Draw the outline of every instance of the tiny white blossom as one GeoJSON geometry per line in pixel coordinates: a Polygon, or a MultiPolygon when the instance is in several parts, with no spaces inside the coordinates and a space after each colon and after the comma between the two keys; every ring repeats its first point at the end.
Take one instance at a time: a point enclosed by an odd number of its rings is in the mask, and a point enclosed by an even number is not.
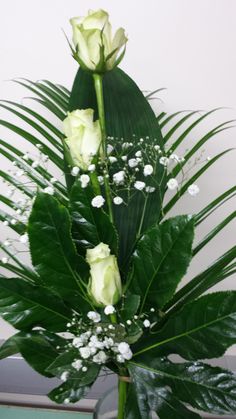
{"type": "Polygon", "coordinates": [[[134,188],[141,191],[142,190],[144,189],[146,185],[145,184],[143,181],[136,181],[134,184],[134,188]]]}
{"type": "Polygon", "coordinates": [[[107,360],[107,356],[105,352],[104,351],[100,351],[94,356],[93,357],[93,362],[99,364],[104,364],[107,360]]]}
{"type": "Polygon", "coordinates": [[[103,176],[99,175],[98,178],[99,183],[102,185],[104,184],[104,180],[103,176]]]}
{"type": "Polygon", "coordinates": [[[96,333],[99,334],[102,332],[102,327],[100,326],[99,325],[96,329],[96,333]]]}
{"type": "Polygon", "coordinates": [[[153,193],[155,191],[155,187],[147,186],[145,189],[146,192],[149,193],[153,193]]]}
{"type": "Polygon", "coordinates": [[[128,320],[126,321],[127,325],[131,325],[132,323],[132,321],[130,320],[128,320]]]}
{"type": "Polygon", "coordinates": [[[151,307],[153,308],[150,308],[151,313],[152,312],[155,312],[155,308],[151,307]]]}
{"type": "Polygon", "coordinates": [[[10,222],[11,225],[15,225],[17,222],[17,220],[15,219],[11,219],[10,222]]]}
{"type": "Polygon", "coordinates": [[[44,194],[45,193],[50,195],[54,195],[54,188],[49,186],[43,189],[44,194]]]}
{"type": "Polygon", "coordinates": [[[57,178],[53,177],[50,179],[50,182],[53,184],[57,182],[58,181],[57,178]]]}
{"type": "Polygon", "coordinates": [[[153,169],[152,165],[148,164],[144,166],[144,176],[148,176],[152,174],[153,173],[153,169]]]}
{"type": "Polygon", "coordinates": [[[196,184],[193,184],[188,187],[188,192],[191,196],[195,196],[199,193],[200,189],[199,188],[196,184]]]}
{"type": "Polygon", "coordinates": [[[128,160],[128,164],[130,168],[134,168],[138,166],[139,161],[137,159],[133,158],[128,160]]]}
{"type": "Polygon", "coordinates": [[[115,197],[114,197],[113,201],[115,205],[121,205],[123,202],[123,198],[122,198],[118,196],[117,196],[115,197]]]}
{"type": "Polygon", "coordinates": [[[29,153],[27,152],[21,157],[25,160],[28,160],[29,158],[29,153]]]}
{"type": "Polygon", "coordinates": [[[82,366],[82,371],[85,372],[89,369],[85,366],[83,368],[82,366]]]}
{"type": "Polygon", "coordinates": [[[124,155],[120,158],[124,161],[127,161],[127,157],[128,159],[127,155],[124,155]]]}
{"type": "Polygon", "coordinates": [[[122,144],[122,148],[125,149],[129,148],[130,147],[130,143],[129,142],[125,142],[122,144]]]}
{"type": "Polygon", "coordinates": [[[93,207],[99,208],[103,206],[105,202],[105,199],[100,195],[95,196],[92,200],[91,203],[93,207]]]}
{"type": "Polygon", "coordinates": [[[113,156],[109,156],[108,158],[110,162],[110,163],[114,163],[117,162],[117,158],[113,156]]]}
{"type": "Polygon", "coordinates": [[[113,152],[114,147],[110,144],[108,144],[107,147],[107,153],[108,155],[111,154],[112,150],[113,152]]]}
{"type": "Polygon", "coordinates": [[[105,348],[110,349],[114,344],[114,342],[112,338],[105,337],[104,342],[103,341],[105,348]]]}
{"type": "Polygon", "coordinates": [[[116,311],[114,306],[110,305],[109,305],[105,307],[104,311],[105,315],[109,315],[115,313],[115,311],[116,311]]]}
{"type": "Polygon", "coordinates": [[[39,165],[39,161],[36,160],[32,163],[31,167],[33,168],[37,168],[39,165]]]}
{"type": "Polygon", "coordinates": [[[116,185],[120,185],[124,183],[125,176],[125,172],[124,171],[120,171],[116,173],[113,176],[113,180],[116,185]]]}
{"type": "Polygon", "coordinates": [[[125,358],[120,354],[118,354],[116,358],[119,363],[124,363],[125,362],[125,358]]]}
{"type": "Polygon", "coordinates": [[[73,339],[72,344],[75,348],[77,348],[82,347],[84,343],[83,339],[80,338],[82,337],[77,337],[73,339]]]}
{"type": "Polygon", "coordinates": [[[4,222],[3,220],[3,225],[6,226],[10,225],[9,224],[9,223],[6,219],[4,222]]]}
{"type": "Polygon", "coordinates": [[[142,157],[142,153],[139,149],[135,154],[136,157],[142,157]]]}
{"type": "Polygon", "coordinates": [[[143,324],[145,328],[149,328],[151,324],[149,320],[147,319],[146,318],[143,322],[143,324]]]}
{"type": "Polygon", "coordinates": [[[63,403],[65,404],[69,404],[70,403],[70,399],[68,398],[66,398],[63,403]]]}
{"type": "Polygon", "coordinates": [[[163,156],[161,158],[160,156],[159,162],[161,165],[166,166],[168,165],[169,161],[169,159],[167,157],[163,156]]]}
{"type": "Polygon", "coordinates": [[[80,177],[81,186],[82,188],[86,188],[88,184],[90,181],[90,177],[86,174],[82,174],[80,177]]]}
{"type": "Polygon", "coordinates": [[[2,261],[3,264],[7,264],[8,262],[8,258],[6,257],[2,257],[1,261],[2,261]]]}
{"type": "Polygon", "coordinates": [[[95,171],[96,167],[95,164],[90,164],[88,167],[88,171],[92,172],[95,171]]]}
{"type": "Polygon", "coordinates": [[[130,349],[130,347],[128,343],[126,342],[120,342],[118,346],[118,350],[122,355],[129,351],[130,349]]]}
{"type": "Polygon", "coordinates": [[[154,148],[156,151],[160,150],[160,146],[159,145],[155,145],[154,148]]]}
{"type": "Polygon", "coordinates": [[[74,368],[78,371],[81,369],[82,365],[82,360],[78,359],[79,360],[76,360],[71,364],[73,368],[74,368]]]}
{"type": "Polygon", "coordinates": [[[97,323],[101,321],[101,317],[99,313],[92,311],[91,311],[87,313],[87,317],[95,323],[97,323]]]}
{"type": "Polygon", "coordinates": [[[178,155],[174,154],[171,154],[169,157],[169,159],[175,161],[175,162],[179,162],[179,158],[178,155]]]}
{"type": "Polygon", "coordinates": [[[25,244],[26,243],[28,242],[28,234],[26,233],[22,235],[21,234],[19,241],[20,239],[20,242],[25,244]]]}
{"type": "Polygon", "coordinates": [[[174,190],[178,188],[178,182],[175,178],[171,178],[167,183],[167,186],[169,190],[174,190]]]}
{"type": "Polygon", "coordinates": [[[133,354],[131,350],[130,350],[126,352],[121,355],[127,360],[130,360],[133,356],[133,354]]]}
{"type": "Polygon", "coordinates": [[[90,357],[91,355],[91,351],[89,347],[81,347],[79,350],[80,354],[83,359],[86,359],[90,357]]]}
{"type": "Polygon", "coordinates": [[[76,166],[74,166],[71,171],[71,175],[76,177],[79,173],[80,172],[80,168],[76,166]]]}
{"type": "Polygon", "coordinates": [[[63,382],[67,381],[67,380],[69,376],[69,372],[68,371],[64,371],[61,375],[60,378],[63,382]]]}

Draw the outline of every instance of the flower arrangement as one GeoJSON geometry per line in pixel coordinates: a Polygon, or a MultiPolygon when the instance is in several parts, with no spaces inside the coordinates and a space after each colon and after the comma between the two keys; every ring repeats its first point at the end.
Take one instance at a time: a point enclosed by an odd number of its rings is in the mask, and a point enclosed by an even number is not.
{"type": "Polygon", "coordinates": [[[0,211],[2,226],[15,234],[1,243],[3,273],[0,279],[0,315],[19,331],[0,347],[0,358],[19,352],[36,371],[47,377],[58,377],[63,382],[47,396],[57,403],[74,403],[84,397],[102,369],[109,370],[118,375],[118,418],[149,418],[152,411],[162,419],[179,418],[201,418],[195,410],[221,414],[236,412],[236,377],[232,372],[212,366],[200,360],[220,357],[236,340],[236,291],[206,293],[210,288],[235,272],[236,248],[232,248],[183,286],[177,289],[193,257],[209,243],[236,215],[231,214],[204,237],[197,245],[193,246],[194,230],[221,205],[234,196],[236,188],[232,187],[211,202],[197,214],[168,217],[169,213],[185,192],[194,197],[199,193],[198,178],[221,157],[231,150],[226,150],[210,159],[205,159],[197,154],[208,140],[229,127],[231,122],[222,123],[199,139],[184,156],[178,156],[178,149],[189,132],[212,112],[200,115],[196,112],[155,115],[149,103],[151,94],[145,97],[133,81],[118,66],[124,56],[127,40],[124,29],[120,28],[113,37],[108,14],[101,9],[85,17],[72,19],[73,45],[69,42],[72,54],[80,66],[71,93],[64,87],[48,81],[33,83],[23,80],[16,80],[37,95],[36,99],[60,120],[61,129],[30,107],[10,101],[1,101],[0,105],[34,129],[36,135],[10,122],[1,120],[0,124],[19,135],[31,145],[34,151],[25,152],[1,139],[0,153],[14,165],[9,171],[0,173],[8,188],[6,196],[0,195],[1,202],[8,208],[0,211]],[[20,257],[22,251],[29,252],[32,261],[29,265],[20,257]],[[175,133],[194,117],[194,121],[176,138],[175,133]],[[174,353],[184,360],[176,362],[169,358],[174,353]],[[192,159],[193,165],[185,171],[192,159]],[[51,173],[56,168],[58,175],[51,173]]]}

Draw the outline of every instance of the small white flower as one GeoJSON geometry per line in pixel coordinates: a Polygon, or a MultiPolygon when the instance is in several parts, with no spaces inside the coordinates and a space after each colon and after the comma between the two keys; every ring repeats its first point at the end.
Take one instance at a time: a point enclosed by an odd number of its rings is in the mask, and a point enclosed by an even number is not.
{"type": "Polygon", "coordinates": [[[108,155],[112,153],[110,152],[112,152],[114,148],[111,144],[107,144],[107,153],[108,155]]]}
{"type": "Polygon", "coordinates": [[[114,197],[113,201],[115,205],[121,205],[123,202],[123,198],[122,198],[118,196],[117,196],[115,197],[114,197]]]}
{"type": "Polygon", "coordinates": [[[200,189],[199,188],[196,184],[193,184],[188,187],[188,192],[191,196],[195,196],[199,193],[200,189]]]}
{"type": "Polygon", "coordinates": [[[92,311],[91,311],[87,313],[87,317],[92,321],[95,323],[97,323],[101,321],[101,317],[99,313],[92,311]]]}
{"type": "Polygon", "coordinates": [[[6,226],[10,225],[9,224],[9,223],[6,219],[4,222],[3,220],[3,225],[6,226]]]}
{"type": "Polygon", "coordinates": [[[29,153],[27,152],[21,157],[25,160],[28,160],[29,158],[29,153]]]}
{"type": "Polygon", "coordinates": [[[151,307],[153,308],[150,308],[151,313],[152,312],[155,312],[155,308],[151,307]]]}
{"type": "Polygon", "coordinates": [[[90,357],[91,355],[91,351],[89,347],[83,347],[79,349],[80,354],[83,359],[86,359],[90,357]]]}
{"type": "Polygon", "coordinates": [[[114,163],[117,162],[117,158],[113,156],[112,156],[108,157],[108,158],[110,162],[110,163],[114,163]]]}
{"type": "Polygon", "coordinates": [[[81,369],[82,365],[82,360],[78,359],[79,360],[76,360],[71,364],[73,368],[74,368],[78,371],[81,369]]]}
{"type": "Polygon", "coordinates": [[[153,172],[153,166],[149,164],[148,164],[144,166],[144,172],[143,170],[144,176],[148,176],[152,174],[153,172]]]}
{"type": "Polygon", "coordinates": [[[94,356],[93,357],[93,362],[99,364],[104,364],[107,360],[107,356],[105,352],[104,351],[100,351],[94,356]]]}
{"type": "Polygon", "coordinates": [[[104,342],[104,346],[106,349],[110,349],[114,344],[114,342],[112,338],[105,337],[104,341],[103,344],[104,342]]]}
{"type": "Polygon", "coordinates": [[[28,242],[28,234],[26,233],[22,235],[21,234],[19,241],[20,239],[20,242],[24,244],[28,242]]]}
{"type": "Polygon", "coordinates": [[[69,376],[69,372],[68,371],[64,371],[61,375],[60,378],[63,382],[67,381],[67,380],[69,376]]]}
{"type": "Polygon", "coordinates": [[[146,318],[143,322],[143,324],[145,328],[149,328],[151,324],[149,320],[147,319],[146,318]]]}
{"type": "Polygon", "coordinates": [[[155,187],[147,186],[145,189],[146,192],[149,193],[153,193],[155,191],[155,187]]]}
{"type": "Polygon", "coordinates": [[[76,166],[74,166],[71,171],[71,175],[76,177],[79,173],[80,172],[80,168],[76,166]]]}
{"type": "Polygon", "coordinates": [[[99,325],[96,329],[96,333],[98,334],[102,333],[102,327],[100,326],[99,325]]]}
{"type": "Polygon", "coordinates": [[[144,189],[146,185],[145,184],[143,181],[136,181],[134,184],[134,188],[141,191],[142,190],[144,189]]]}
{"type": "Polygon", "coordinates": [[[125,176],[125,172],[124,171],[120,171],[116,173],[113,176],[113,180],[116,185],[120,185],[124,183],[125,176]]]}
{"type": "Polygon", "coordinates": [[[90,181],[90,177],[86,174],[82,174],[80,177],[81,186],[82,188],[86,188],[90,181]]]}
{"type": "Polygon", "coordinates": [[[95,196],[92,200],[91,203],[93,207],[99,208],[103,206],[105,202],[105,199],[100,195],[95,196]]]}
{"type": "Polygon", "coordinates": [[[129,142],[125,142],[122,144],[122,148],[125,149],[129,148],[130,147],[130,143],[129,142]]]}
{"type": "Polygon", "coordinates": [[[11,219],[10,222],[11,225],[15,225],[17,222],[17,220],[15,219],[11,219]]]}
{"type": "Polygon", "coordinates": [[[104,311],[105,315],[109,315],[115,313],[115,311],[116,311],[114,306],[110,305],[109,305],[105,307],[104,311]]]}
{"type": "Polygon", "coordinates": [[[44,194],[45,193],[50,195],[54,195],[54,188],[49,186],[43,189],[44,194]]]}
{"type": "Polygon", "coordinates": [[[77,337],[73,339],[72,344],[75,348],[77,348],[82,347],[84,343],[83,339],[80,338],[82,337],[77,337]]]}
{"type": "Polygon", "coordinates": [[[102,185],[104,184],[104,180],[103,176],[99,175],[98,178],[99,184],[102,185]]]}
{"type": "Polygon", "coordinates": [[[132,323],[132,321],[130,320],[128,320],[126,321],[127,325],[131,325],[132,323]]]}
{"type": "Polygon", "coordinates": [[[125,362],[125,358],[120,354],[118,354],[116,358],[119,363],[124,363],[125,362]]]}
{"type": "Polygon", "coordinates": [[[90,164],[88,167],[88,171],[93,172],[94,172],[96,168],[95,164],[90,164]]]}
{"type": "Polygon", "coordinates": [[[175,178],[171,178],[167,183],[167,186],[169,190],[174,190],[178,188],[178,182],[175,178]]]}
{"type": "Polygon", "coordinates": [[[37,168],[39,165],[39,161],[36,160],[32,163],[31,167],[33,168],[37,168]]]}
{"type": "Polygon", "coordinates": [[[121,355],[127,360],[130,360],[133,356],[133,354],[131,350],[130,350],[126,352],[121,355]]]}
{"type": "Polygon", "coordinates": [[[128,160],[128,164],[130,168],[134,168],[138,166],[139,161],[137,159],[133,158],[128,160]]]}
{"type": "Polygon", "coordinates": [[[63,403],[65,404],[69,404],[70,403],[70,399],[68,398],[66,398],[63,403]]]}
{"type": "Polygon", "coordinates": [[[82,371],[85,372],[89,369],[85,366],[83,368],[82,366],[82,371]]]}
{"type": "Polygon", "coordinates": [[[6,257],[2,257],[1,261],[2,261],[3,264],[7,264],[8,262],[8,258],[6,257]]]}
{"type": "Polygon", "coordinates": [[[130,350],[130,346],[129,345],[127,342],[123,342],[119,343],[118,347],[118,351],[123,355],[124,354],[130,350]]]}
{"type": "Polygon", "coordinates": [[[55,183],[58,181],[57,178],[53,177],[50,179],[50,183],[54,184],[55,183]]]}
{"type": "Polygon", "coordinates": [[[136,157],[142,157],[142,153],[139,149],[135,154],[136,157]]]}
{"type": "Polygon", "coordinates": [[[161,158],[160,156],[159,162],[160,164],[166,167],[168,165],[169,161],[169,159],[167,157],[163,156],[161,158]]]}
{"type": "Polygon", "coordinates": [[[128,159],[127,155],[125,155],[120,158],[124,161],[127,161],[127,157],[128,159]]]}
{"type": "Polygon", "coordinates": [[[178,155],[174,154],[171,154],[169,157],[169,159],[175,161],[175,162],[179,162],[179,158],[178,155]]]}
{"type": "Polygon", "coordinates": [[[156,151],[160,150],[160,146],[159,145],[155,145],[154,148],[156,151]]]}

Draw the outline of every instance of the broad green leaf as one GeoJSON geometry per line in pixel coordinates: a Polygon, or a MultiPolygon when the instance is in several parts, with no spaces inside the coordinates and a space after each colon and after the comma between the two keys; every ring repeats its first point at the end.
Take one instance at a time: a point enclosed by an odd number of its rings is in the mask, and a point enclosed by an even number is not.
{"type": "Polygon", "coordinates": [[[178,354],[185,359],[192,360],[205,359],[209,359],[222,356],[226,350],[236,342],[236,291],[227,292],[225,291],[206,295],[192,302],[187,304],[180,310],[168,319],[161,330],[153,334],[145,340],[137,350],[134,356],[144,353],[149,353],[150,357],[172,354],[178,354]]]}
{"type": "Polygon", "coordinates": [[[184,304],[195,299],[200,296],[209,289],[225,278],[222,274],[225,268],[230,263],[236,258],[236,246],[230,249],[224,254],[211,264],[208,268],[201,272],[197,275],[178,291],[169,302],[164,306],[164,312],[177,303],[179,303],[171,310],[175,311],[179,309],[184,304]]]}
{"type": "Polygon", "coordinates": [[[16,334],[7,339],[1,346],[0,349],[0,360],[15,354],[18,353],[18,348],[16,343],[15,336],[17,336],[17,334],[16,334]]]}
{"type": "Polygon", "coordinates": [[[70,201],[71,215],[73,222],[73,237],[80,246],[84,249],[94,247],[101,242],[108,244],[113,254],[117,254],[118,244],[118,236],[113,224],[111,223],[107,214],[101,209],[92,207],[91,202],[94,194],[90,185],[83,189],[79,180],[77,180],[73,185],[70,196],[70,201]]]}
{"type": "Polygon", "coordinates": [[[77,306],[79,309],[81,302],[78,295],[84,296],[83,280],[88,279],[88,267],[83,258],[77,255],[75,247],[71,237],[71,223],[68,210],[63,206],[53,197],[47,194],[42,193],[38,193],[29,219],[28,231],[29,237],[32,262],[46,287],[49,287],[70,301],[78,299],[77,306]]]}
{"type": "Polygon", "coordinates": [[[154,305],[161,309],[168,300],[173,296],[178,284],[185,273],[191,260],[192,244],[194,233],[194,219],[188,216],[183,215],[168,219],[161,224],[154,227],[141,237],[133,256],[133,269],[132,267],[130,290],[135,293],[142,296],[141,313],[146,304],[150,305],[154,305]]]}
{"type": "MultiPolygon", "coordinates": [[[[116,138],[118,143],[122,142],[124,138],[136,145],[142,136],[149,143],[158,142],[162,148],[163,143],[161,132],[154,113],[146,99],[133,81],[121,70],[117,68],[106,73],[103,79],[103,85],[107,134],[112,137],[116,138]]],[[[122,246],[120,246],[120,267],[125,271],[138,236],[158,220],[161,208],[161,202],[163,190],[158,193],[150,193],[146,203],[144,195],[138,191],[135,192],[127,207],[124,205],[119,206],[115,205],[113,208],[115,223],[122,246]]],[[[80,108],[92,108],[97,110],[96,98],[92,76],[80,69],[75,79],[70,98],[69,107],[69,111],[80,108]]],[[[161,183],[163,168],[158,166],[158,175],[157,182],[161,183]]]]}
{"type": "Polygon", "coordinates": [[[6,279],[0,279],[0,313],[1,317],[17,329],[23,330],[27,330],[34,327],[42,327],[50,331],[58,332],[66,330],[66,324],[72,319],[72,314],[70,311],[57,296],[48,290],[42,287],[34,286],[19,278],[8,278],[6,279]]]}
{"type": "Polygon", "coordinates": [[[176,398],[198,410],[217,414],[236,413],[236,377],[232,372],[205,364],[201,362],[187,363],[182,363],[178,364],[170,362],[167,358],[161,358],[152,359],[148,358],[137,362],[130,362],[131,366],[138,369],[137,374],[140,370],[143,374],[147,371],[159,378],[159,382],[163,387],[167,386],[170,387],[173,393],[176,398]]]}
{"type": "Polygon", "coordinates": [[[90,388],[89,386],[79,387],[79,385],[76,380],[68,380],[58,387],[54,389],[47,395],[49,399],[50,399],[56,403],[61,404],[65,403],[65,400],[67,403],[68,399],[71,403],[75,403],[77,402],[84,397],[89,390],[90,388]]]}
{"type": "Polygon", "coordinates": [[[77,359],[81,359],[79,351],[74,348],[68,350],[60,355],[48,366],[47,370],[55,376],[60,378],[63,373],[66,372],[68,373],[68,380],[76,380],[78,388],[79,387],[87,386],[95,381],[101,368],[101,366],[97,364],[93,363],[89,363],[84,360],[84,364],[88,368],[86,372],[83,372],[81,368],[78,372],[72,365],[73,361],[77,359]]]}
{"type": "MultiPolygon", "coordinates": [[[[140,416],[143,419],[149,419],[151,411],[157,413],[160,419],[195,419],[200,418],[200,416],[186,408],[171,391],[169,387],[161,383],[160,376],[153,370],[149,370],[141,367],[131,362],[128,367],[133,383],[135,390],[132,395],[134,399],[136,394],[136,403],[134,402],[135,411],[138,404],[139,408],[140,416]]],[[[134,414],[129,414],[125,419],[133,419],[135,418],[134,414]]]]}
{"type": "Polygon", "coordinates": [[[61,350],[65,350],[64,348],[67,342],[65,339],[56,334],[46,331],[40,330],[25,333],[22,332],[15,335],[15,340],[18,350],[29,365],[35,370],[41,374],[47,377],[53,377],[53,375],[47,371],[48,366],[52,363],[59,354],[61,350]]]}

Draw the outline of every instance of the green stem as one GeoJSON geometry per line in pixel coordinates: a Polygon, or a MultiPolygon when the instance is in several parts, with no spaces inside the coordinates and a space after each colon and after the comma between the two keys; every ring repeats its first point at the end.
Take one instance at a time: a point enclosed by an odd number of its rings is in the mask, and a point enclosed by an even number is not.
{"type": "Polygon", "coordinates": [[[127,391],[128,383],[124,381],[119,378],[118,389],[118,414],[117,418],[120,419],[124,419],[125,415],[125,405],[127,397],[127,391]]]}
{"type": "Polygon", "coordinates": [[[103,75],[95,73],[93,76],[97,102],[99,119],[102,137],[101,150],[101,157],[106,169],[106,172],[104,178],[104,182],[106,197],[108,208],[110,221],[113,223],[113,218],[112,203],[111,192],[109,182],[106,176],[108,172],[107,161],[106,138],[106,132],[105,111],[104,107],[103,86],[103,75]]]}

